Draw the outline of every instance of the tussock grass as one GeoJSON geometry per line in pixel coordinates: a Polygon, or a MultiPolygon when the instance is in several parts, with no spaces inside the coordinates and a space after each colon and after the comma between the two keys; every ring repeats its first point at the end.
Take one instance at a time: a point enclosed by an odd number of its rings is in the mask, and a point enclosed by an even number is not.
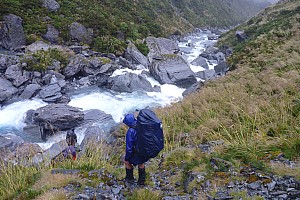
{"type": "Polygon", "coordinates": [[[300,179],[300,169],[299,165],[298,167],[291,167],[281,163],[270,163],[269,166],[275,174],[282,176],[286,175],[287,176],[292,176],[296,178],[296,179],[300,179]]]}
{"type": "Polygon", "coordinates": [[[159,192],[160,191],[153,191],[146,189],[135,189],[133,193],[129,195],[128,200],[136,200],[147,199],[160,200],[162,198],[159,192]]]}
{"type": "Polygon", "coordinates": [[[15,166],[16,165],[10,163],[6,164],[1,163],[3,164],[0,164],[0,197],[3,199],[12,199],[19,193],[28,189],[36,180],[40,175],[41,173],[37,168],[33,167],[15,166]]]}
{"type": "Polygon", "coordinates": [[[61,190],[53,189],[55,190],[51,190],[42,195],[41,195],[34,199],[36,200],[65,200],[69,199],[65,191],[61,190]]]}
{"type": "Polygon", "coordinates": [[[51,174],[50,172],[46,172],[44,173],[43,173],[40,179],[36,181],[34,185],[33,184],[32,189],[46,191],[53,188],[60,188],[66,186],[70,181],[79,179],[77,175],[63,174],[51,174]]]}

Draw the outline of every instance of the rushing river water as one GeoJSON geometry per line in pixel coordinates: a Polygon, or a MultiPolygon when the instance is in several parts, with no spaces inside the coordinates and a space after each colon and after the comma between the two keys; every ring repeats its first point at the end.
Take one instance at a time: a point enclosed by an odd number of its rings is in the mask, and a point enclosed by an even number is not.
{"type": "MultiPolygon", "coordinates": [[[[68,105],[80,108],[83,110],[98,109],[103,111],[108,114],[111,114],[113,118],[116,122],[120,122],[126,113],[131,112],[137,109],[141,109],[147,107],[156,107],[169,105],[173,102],[181,101],[182,97],[182,93],[185,89],[172,85],[167,84],[161,85],[151,77],[147,77],[152,85],[159,85],[161,88],[161,92],[149,92],[145,93],[141,92],[125,93],[118,93],[101,89],[96,87],[74,92],[73,94],[70,94],[71,100],[68,105]]],[[[15,134],[20,136],[25,140],[27,139],[22,132],[22,130],[25,125],[24,121],[27,111],[31,109],[37,109],[48,104],[38,99],[21,101],[5,106],[0,109],[0,134],[5,135],[8,139],[10,134],[15,134]]],[[[186,37],[186,42],[178,42],[179,47],[188,51],[188,53],[184,53],[183,55],[186,59],[189,62],[193,61],[197,56],[205,50],[205,48],[214,44],[217,40],[208,40],[208,35],[211,33],[205,32],[194,34],[186,37]]],[[[47,149],[54,143],[63,140],[65,136],[61,135],[55,135],[47,140],[47,142],[42,143],[38,143],[43,149],[47,149]]],[[[134,73],[141,73],[143,70],[137,70],[133,71],[129,69],[125,69],[121,70],[118,70],[114,72],[113,76],[121,74],[127,71],[134,73]]],[[[79,142],[81,142],[84,136],[82,131],[75,129],[76,134],[77,133],[79,142]]],[[[197,72],[205,69],[199,66],[190,65],[192,71],[197,72]]],[[[208,63],[210,68],[213,69],[215,63],[208,63]]]]}

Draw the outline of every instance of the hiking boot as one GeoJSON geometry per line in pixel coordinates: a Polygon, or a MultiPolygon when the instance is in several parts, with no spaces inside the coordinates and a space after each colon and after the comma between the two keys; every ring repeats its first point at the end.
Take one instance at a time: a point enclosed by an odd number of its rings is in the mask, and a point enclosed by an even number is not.
{"type": "Polygon", "coordinates": [[[139,176],[138,181],[138,185],[142,185],[141,186],[145,185],[146,174],[145,169],[146,168],[138,168],[138,172],[139,176]]]}
{"type": "Polygon", "coordinates": [[[125,182],[132,183],[134,182],[133,169],[134,168],[130,169],[127,169],[126,167],[126,173],[125,182]]]}

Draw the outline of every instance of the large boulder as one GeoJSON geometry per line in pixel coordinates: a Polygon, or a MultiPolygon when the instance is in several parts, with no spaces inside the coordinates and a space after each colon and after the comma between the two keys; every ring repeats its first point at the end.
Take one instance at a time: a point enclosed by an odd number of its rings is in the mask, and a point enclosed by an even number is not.
{"type": "Polygon", "coordinates": [[[205,69],[209,69],[209,67],[207,63],[205,58],[201,56],[199,56],[191,62],[192,65],[199,66],[203,67],[205,69]]]}
{"type": "Polygon", "coordinates": [[[215,47],[211,46],[209,47],[199,55],[209,60],[216,60],[216,58],[215,54],[219,52],[219,49],[215,47]]]}
{"type": "Polygon", "coordinates": [[[223,62],[217,63],[219,64],[215,66],[214,69],[216,74],[221,76],[226,74],[226,71],[227,73],[229,67],[226,61],[221,61],[223,62]]]}
{"type": "Polygon", "coordinates": [[[49,130],[55,131],[60,130],[66,130],[74,128],[78,126],[83,122],[84,118],[84,113],[80,110],[77,108],[64,104],[49,104],[49,105],[39,108],[34,112],[33,116],[33,120],[34,124],[39,125],[44,129],[49,130]]]}
{"type": "Polygon", "coordinates": [[[34,96],[41,90],[41,86],[37,84],[29,84],[29,86],[28,84],[22,93],[19,97],[23,99],[29,99],[34,96]]]}
{"type": "Polygon", "coordinates": [[[13,162],[11,163],[17,164],[21,164],[25,165],[29,163],[30,158],[37,154],[37,153],[42,151],[42,150],[37,144],[33,144],[27,143],[19,136],[12,134],[6,134],[4,135],[0,135],[0,161],[13,162]]]}
{"type": "Polygon", "coordinates": [[[0,102],[4,102],[10,100],[13,96],[15,94],[18,92],[18,89],[14,87],[12,83],[6,79],[1,77],[0,78],[0,102]]]}
{"type": "Polygon", "coordinates": [[[159,38],[151,37],[147,37],[146,40],[147,45],[149,49],[148,58],[151,63],[153,59],[156,59],[161,57],[161,55],[168,54],[177,54],[180,50],[178,45],[175,41],[165,38],[159,38]]]}
{"type": "Polygon", "coordinates": [[[22,26],[22,19],[16,15],[11,14],[3,16],[3,22],[1,27],[1,22],[0,25],[0,46],[4,47],[5,49],[9,49],[9,50],[17,48],[26,45],[26,44],[25,34],[22,26]]]}
{"type": "Polygon", "coordinates": [[[112,77],[108,80],[109,84],[107,85],[111,86],[110,89],[119,92],[129,92],[129,93],[137,91],[141,91],[152,92],[153,90],[151,83],[142,75],[138,75],[133,73],[128,73],[113,77],[112,77]]]}
{"type": "Polygon", "coordinates": [[[18,64],[9,66],[6,70],[5,72],[5,76],[10,80],[13,81],[13,85],[17,87],[21,86],[23,84],[28,81],[29,81],[30,77],[30,72],[26,71],[24,71],[23,72],[22,67],[20,63],[18,64]]]}
{"type": "Polygon", "coordinates": [[[7,68],[8,67],[12,65],[14,65],[20,62],[20,60],[18,56],[10,55],[0,54],[0,73],[2,69],[3,70],[6,70],[7,68]]]}
{"type": "MultiPolygon", "coordinates": [[[[94,57],[87,59],[87,61],[88,63],[84,66],[82,70],[84,75],[86,76],[89,75],[96,75],[108,72],[111,67],[112,67],[111,62],[112,62],[110,59],[101,57],[94,57]]],[[[113,71],[112,68],[111,71],[113,71]]]]}
{"type": "Polygon", "coordinates": [[[128,60],[130,61],[134,64],[140,64],[144,66],[146,68],[148,68],[149,62],[146,56],[143,55],[132,42],[129,42],[127,49],[126,49],[124,57],[128,60]]]}
{"type": "Polygon", "coordinates": [[[78,54],[78,55],[73,56],[70,60],[69,64],[64,68],[63,73],[66,78],[69,78],[74,76],[82,70],[87,64],[86,58],[82,55],[78,54]]]}
{"type": "Polygon", "coordinates": [[[215,75],[215,70],[213,69],[208,69],[206,70],[197,72],[196,74],[195,72],[196,76],[197,77],[203,80],[209,80],[215,78],[216,74],[215,75]]]}
{"type": "Polygon", "coordinates": [[[48,24],[47,26],[47,30],[46,34],[43,35],[43,38],[48,41],[52,43],[58,43],[59,41],[59,31],[52,25],[48,24]]]}
{"type": "Polygon", "coordinates": [[[85,137],[84,137],[83,141],[82,141],[80,146],[83,151],[85,151],[86,147],[89,143],[101,143],[101,142],[106,140],[107,139],[107,135],[100,127],[96,126],[89,126],[84,132],[85,137]]]}
{"type": "Polygon", "coordinates": [[[74,39],[79,42],[83,42],[87,44],[91,44],[93,37],[92,39],[93,32],[92,34],[92,29],[86,29],[82,24],[75,22],[73,22],[70,26],[69,28],[71,39],[74,39]]]}
{"type": "Polygon", "coordinates": [[[162,60],[154,60],[151,64],[149,69],[151,74],[156,80],[160,82],[160,84],[171,84],[176,85],[179,87],[186,88],[193,84],[197,82],[194,72],[191,70],[189,65],[180,55],[176,55],[174,54],[172,55],[164,55],[162,60]]]}
{"type": "Polygon", "coordinates": [[[42,88],[39,93],[39,96],[43,101],[51,103],[58,102],[59,102],[62,97],[61,89],[62,89],[58,83],[54,83],[54,84],[47,85],[42,88]]]}
{"type": "MultiPolygon", "coordinates": [[[[31,165],[31,159],[38,154],[42,152],[42,151],[41,147],[37,144],[26,143],[26,142],[17,146],[14,150],[6,152],[4,156],[4,160],[8,162],[10,162],[16,165],[18,164],[21,165],[26,166],[31,165]]],[[[2,151],[0,154],[5,152],[2,151]]],[[[0,159],[1,161],[1,157],[0,155],[0,159]]]]}
{"type": "Polygon", "coordinates": [[[24,140],[19,136],[12,134],[6,134],[4,135],[0,135],[0,152],[4,151],[2,150],[12,151],[16,149],[17,147],[23,143],[24,143],[24,140]]]}
{"type": "Polygon", "coordinates": [[[59,3],[54,0],[43,0],[43,7],[44,7],[50,11],[51,12],[56,12],[60,7],[59,3]]]}

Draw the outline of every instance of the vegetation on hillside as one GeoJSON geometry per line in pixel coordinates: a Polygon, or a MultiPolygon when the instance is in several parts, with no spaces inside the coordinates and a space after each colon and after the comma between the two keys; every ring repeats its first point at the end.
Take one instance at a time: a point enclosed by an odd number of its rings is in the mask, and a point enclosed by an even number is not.
{"type": "Polygon", "coordinates": [[[93,46],[95,50],[116,52],[114,51],[121,50],[126,46],[125,42],[120,40],[117,33],[121,32],[125,34],[125,39],[134,40],[144,38],[149,35],[159,36],[163,36],[174,33],[176,31],[186,32],[191,30],[195,26],[228,26],[240,23],[256,13],[268,4],[254,3],[247,0],[217,0],[191,0],[187,1],[175,0],[162,1],[158,0],[126,0],[128,1],[118,0],[111,1],[103,0],[75,0],[71,1],[65,0],[56,0],[60,5],[60,9],[56,12],[50,12],[43,8],[41,0],[1,0],[0,5],[0,16],[11,13],[22,17],[25,31],[27,36],[27,42],[31,43],[41,38],[42,35],[46,33],[47,24],[51,24],[60,31],[61,41],[67,42],[70,40],[68,27],[73,22],[78,22],[89,28],[93,28],[94,39],[93,46]],[[52,19],[45,19],[46,15],[52,19]]]}

